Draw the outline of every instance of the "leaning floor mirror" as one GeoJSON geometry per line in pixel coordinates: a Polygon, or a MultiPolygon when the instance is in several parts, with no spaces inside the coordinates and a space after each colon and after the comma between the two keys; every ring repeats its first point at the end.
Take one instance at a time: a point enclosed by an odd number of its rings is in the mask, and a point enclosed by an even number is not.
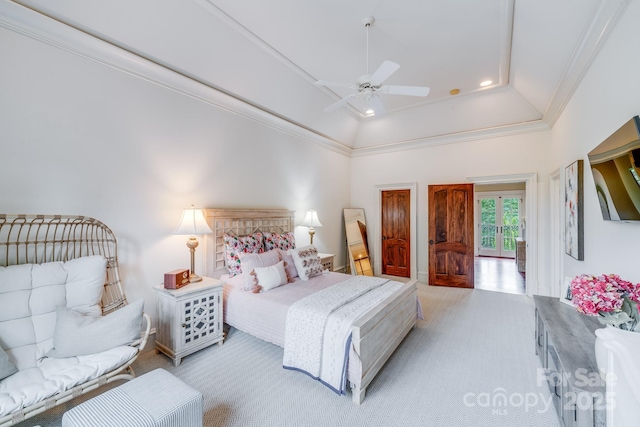
{"type": "Polygon", "coordinates": [[[349,208],[344,210],[345,229],[347,244],[347,250],[350,262],[351,273],[355,275],[360,275],[373,276],[373,270],[369,255],[366,224],[365,220],[364,209],[358,208],[349,208]]]}

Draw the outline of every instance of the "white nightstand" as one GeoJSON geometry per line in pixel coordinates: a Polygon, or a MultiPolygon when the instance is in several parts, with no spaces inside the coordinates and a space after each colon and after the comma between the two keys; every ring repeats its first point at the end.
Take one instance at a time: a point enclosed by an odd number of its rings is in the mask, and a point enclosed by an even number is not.
{"type": "Polygon", "coordinates": [[[157,313],[158,319],[156,331],[156,352],[161,352],[173,359],[174,366],[179,366],[182,358],[214,343],[223,344],[223,320],[222,291],[223,281],[205,277],[201,282],[192,283],[177,290],[165,289],[163,285],[155,286],[154,289],[157,294],[157,313]]]}
{"type": "Polygon", "coordinates": [[[321,260],[321,264],[322,264],[325,270],[334,271],[334,260],[335,254],[318,253],[318,257],[319,256],[321,260]]]}

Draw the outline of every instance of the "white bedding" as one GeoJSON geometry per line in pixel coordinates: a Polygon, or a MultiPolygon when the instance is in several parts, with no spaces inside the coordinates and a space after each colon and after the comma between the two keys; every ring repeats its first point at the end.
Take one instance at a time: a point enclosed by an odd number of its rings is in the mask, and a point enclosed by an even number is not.
{"type": "MultiPolygon", "coordinates": [[[[290,307],[298,301],[321,290],[354,277],[346,274],[325,271],[322,275],[312,277],[307,282],[296,278],[294,283],[289,283],[268,291],[254,294],[250,291],[243,291],[244,280],[241,274],[230,278],[227,274],[220,277],[225,283],[223,288],[224,320],[228,325],[262,340],[269,342],[284,348],[287,316],[290,307]]],[[[361,380],[362,363],[352,344],[350,343],[346,378],[351,384],[359,387],[361,380]]],[[[330,386],[336,393],[344,393],[345,384],[341,383],[336,387],[330,386]]],[[[416,298],[417,317],[422,319],[422,310],[416,298]]],[[[400,282],[389,281],[388,283],[402,286],[400,282]]]]}
{"type": "Polygon", "coordinates": [[[293,304],[288,311],[286,328],[283,364],[285,368],[301,371],[320,381],[338,394],[344,394],[346,386],[346,371],[351,339],[351,327],[357,319],[399,289],[403,284],[386,279],[362,276],[352,276],[350,279],[315,293],[293,304]]]}
{"type": "Polygon", "coordinates": [[[290,283],[268,291],[256,294],[242,290],[243,279],[241,274],[230,278],[226,275],[221,278],[225,283],[223,292],[224,308],[224,322],[231,326],[265,341],[284,347],[284,339],[287,313],[290,306],[297,301],[320,290],[353,277],[342,273],[329,272],[322,275],[314,277],[305,282],[296,277],[295,283],[290,283]]]}

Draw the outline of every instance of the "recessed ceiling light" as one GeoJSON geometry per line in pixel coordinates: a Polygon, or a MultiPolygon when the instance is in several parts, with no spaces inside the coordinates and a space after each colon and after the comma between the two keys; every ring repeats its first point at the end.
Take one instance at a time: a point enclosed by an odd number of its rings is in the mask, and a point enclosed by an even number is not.
{"type": "Polygon", "coordinates": [[[491,80],[488,80],[484,81],[480,83],[480,87],[485,87],[491,85],[493,82],[491,80]]]}
{"type": "Polygon", "coordinates": [[[376,112],[372,109],[370,108],[366,110],[365,113],[365,114],[370,115],[374,115],[375,113],[376,112]]]}
{"type": "Polygon", "coordinates": [[[450,94],[452,95],[456,95],[460,93],[460,90],[456,88],[457,89],[454,89],[450,90],[450,94]]]}

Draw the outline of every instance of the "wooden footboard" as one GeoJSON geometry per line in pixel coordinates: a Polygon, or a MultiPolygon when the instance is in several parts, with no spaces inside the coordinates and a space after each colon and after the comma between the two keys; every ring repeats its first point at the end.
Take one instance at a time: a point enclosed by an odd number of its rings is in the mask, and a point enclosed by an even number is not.
{"type": "Polygon", "coordinates": [[[380,303],[365,316],[359,319],[352,327],[352,344],[361,361],[361,369],[357,377],[359,384],[351,382],[352,396],[353,402],[360,404],[364,398],[367,387],[416,322],[416,308],[417,288],[415,280],[406,284],[400,289],[380,303]]]}

